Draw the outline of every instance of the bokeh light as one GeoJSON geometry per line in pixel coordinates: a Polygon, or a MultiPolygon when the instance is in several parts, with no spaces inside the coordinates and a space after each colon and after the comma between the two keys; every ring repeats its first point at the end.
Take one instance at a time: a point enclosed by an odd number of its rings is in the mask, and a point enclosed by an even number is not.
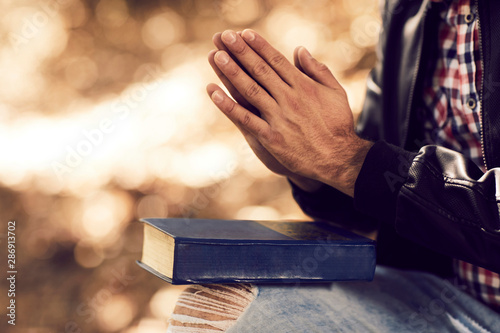
{"type": "Polygon", "coordinates": [[[99,266],[103,262],[104,258],[102,247],[98,244],[92,244],[84,240],[80,240],[76,245],[74,252],[75,261],[81,266],[87,268],[91,268],[99,266]]]}
{"type": "Polygon", "coordinates": [[[185,30],[184,25],[184,20],[179,15],[172,11],[166,11],[155,15],[147,20],[143,26],[142,31],[142,37],[145,44],[152,49],[157,50],[162,49],[180,40],[184,37],[185,30]]]}
{"type": "Polygon", "coordinates": [[[128,326],[132,321],[137,310],[137,305],[128,297],[124,295],[115,295],[104,305],[102,310],[98,312],[98,316],[97,318],[98,324],[103,331],[112,332],[122,329],[128,326]]]}
{"type": "Polygon", "coordinates": [[[66,65],[65,72],[66,83],[72,87],[78,90],[84,90],[89,88],[93,86],[97,80],[99,74],[98,69],[94,61],[87,57],[80,57],[78,58],[70,59],[66,65]]]}
{"type": "Polygon", "coordinates": [[[277,210],[272,207],[266,206],[248,206],[239,210],[236,215],[236,219],[249,220],[277,220],[281,218],[280,214],[277,210]]]}
{"type": "Polygon", "coordinates": [[[153,296],[149,304],[149,308],[152,314],[157,318],[166,321],[170,318],[175,306],[175,300],[178,298],[185,288],[185,286],[168,286],[170,287],[165,287],[157,291],[153,296]]]}
{"type": "Polygon", "coordinates": [[[129,17],[128,7],[126,1],[122,0],[102,0],[97,4],[95,12],[97,21],[104,27],[120,27],[126,22],[129,17]]]}
{"type": "Polygon", "coordinates": [[[248,25],[257,20],[262,16],[264,9],[264,5],[263,1],[259,0],[224,0],[215,2],[216,8],[217,13],[227,22],[232,25],[248,25]]]}
{"type": "Polygon", "coordinates": [[[0,152],[0,215],[4,223],[10,219],[17,221],[18,270],[23,276],[22,288],[17,295],[19,328],[27,332],[61,332],[66,331],[148,333],[165,331],[177,296],[183,288],[171,286],[140,269],[134,262],[141,256],[143,227],[137,220],[144,217],[179,217],[241,219],[306,219],[292,198],[286,180],[270,172],[254,155],[237,129],[212,104],[205,91],[208,82],[220,82],[206,61],[207,54],[213,47],[211,37],[217,30],[254,28],[290,59],[296,46],[305,46],[321,61],[328,65],[345,88],[353,111],[357,114],[362,107],[365,79],[375,60],[374,50],[380,28],[377,2],[369,0],[338,0],[284,1],[280,0],[150,1],[96,0],[1,1],[0,38],[0,152]]]}
{"type": "Polygon", "coordinates": [[[168,206],[163,197],[159,195],[152,194],[144,197],[140,199],[137,205],[137,212],[136,216],[143,218],[150,217],[168,217],[168,206]]]}

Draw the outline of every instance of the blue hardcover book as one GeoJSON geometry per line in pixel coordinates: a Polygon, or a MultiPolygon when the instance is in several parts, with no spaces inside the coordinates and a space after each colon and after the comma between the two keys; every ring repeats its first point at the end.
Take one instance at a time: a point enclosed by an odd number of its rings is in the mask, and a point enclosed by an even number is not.
{"type": "Polygon", "coordinates": [[[263,221],[155,218],[141,219],[144,224],[144,239],[142,259],[137,262],[141,267],[172,284],[221,283],[238,283],[242,282],[261,283],[283,283],[350,280],[373,280],[375,268],[375,241],[333,226],[326,222],[299,222],[263,221]]]}

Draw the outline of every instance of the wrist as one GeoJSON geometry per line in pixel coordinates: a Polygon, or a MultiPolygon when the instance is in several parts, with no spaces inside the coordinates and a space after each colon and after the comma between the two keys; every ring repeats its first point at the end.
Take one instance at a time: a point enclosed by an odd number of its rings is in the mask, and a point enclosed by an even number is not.
{"type": "Polygon", "coordinates": [[[340,191],[354,198],[354,192],[355,184],[367,154],[370,149],[373,145],[373,142],[361,139],[355,134],[349,141],[344,144],[345,150],[331,157],[335,161],[335,165],[332,166],[331,171],[324,180],[325,183],[334,187],[340,191]]]}
{"type": "Polygon", "coordinates": [[[315,192],[321,188],[322,184],[321,182],[313,179],[307,178],[296,174],[294,175],[288,176],[289,181],[291,182],[304,191],[312,193],[313,192],[315,192]]]}

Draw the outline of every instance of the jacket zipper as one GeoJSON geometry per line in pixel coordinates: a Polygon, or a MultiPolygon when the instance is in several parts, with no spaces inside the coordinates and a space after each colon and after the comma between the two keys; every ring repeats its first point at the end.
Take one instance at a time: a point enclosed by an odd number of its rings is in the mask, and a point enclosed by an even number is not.
{"type": "Polygon", "coordinates": [[[485,152],[484,138],[483,109],[483,102],[482,104],[484,85],[484,75],[485,77],[484,68],[484,57],[482,47],[482,39],[480,19],[479,12],[479,0],[475,0],[478,29],[479,42],[479,46],[481,65],[481,77],[479,97],[479,107],[480,129],[481,147],[483,162],[487,171],[488,169],[485,152]]]}

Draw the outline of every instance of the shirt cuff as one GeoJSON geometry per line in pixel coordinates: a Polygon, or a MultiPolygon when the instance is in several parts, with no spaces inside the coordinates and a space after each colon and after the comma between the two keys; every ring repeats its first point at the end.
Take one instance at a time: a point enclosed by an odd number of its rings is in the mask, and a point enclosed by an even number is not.
{"type": "Polygon", "coordinates": [[[360,212],[355,209],[353,199],[349,196],[328,185],[323,184],[316,192],[307,192],[301,189],[289,180],[292,189],[292,193],[296,201],[305,213],[311,217],[336,223],[350,229],[365,233],[373,231],[378,228],[378,222],[372,218],[360,212]]]}
{"type": "Polygon", "coordinates": [[[400,190],[407,178],[410,166],[417,153],[413,153],[383,141],[377,141],[371,148],[367,154],[355,184],[354,195],[354,205],[356,209],[383,222],[395,224],[397,198],[400,190]]]}

